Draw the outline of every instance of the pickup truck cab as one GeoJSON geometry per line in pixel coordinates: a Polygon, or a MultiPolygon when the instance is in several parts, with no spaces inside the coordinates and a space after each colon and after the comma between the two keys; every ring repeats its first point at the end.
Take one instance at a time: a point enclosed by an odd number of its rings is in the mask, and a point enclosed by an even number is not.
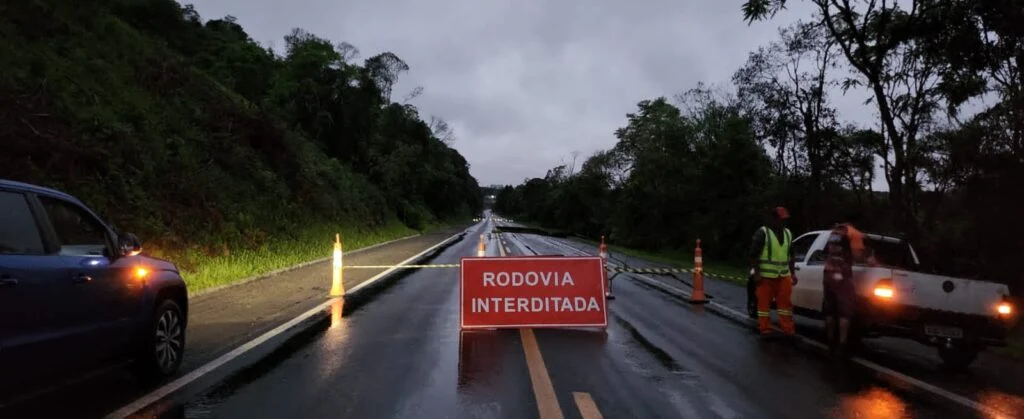
{"type": "MultiPolygon", "coordinates": [[[[985,281],[927,274],[915,271],[920,262],[912,246],[902,239],[875,234],[864,234],[869,263],[855,265],[853,281],[858,295],[852,333],[854,340],[864,337],[894,336],[912,339],[924,344],[938,347],[940,358],[951,367],[967,367],[986,346],[1005,346],[1007,333],[1012,325],[1013,308],[1009,299],[1009,290],[1006,285],[985,281]]],[[[792,294],[795,311],[801,314],[820,318],[824,293],[824,270],[826,246],[830,230],[808,232],[796,238],[792,246],[798,280],[792,294]]]]}
{"type": "Polygon", "coordinates": [[[141,254],[141,244],[133,234],[115,231],[75,197],[52,189],[0,179],[0,372],[0,402],[57,387],[65,381],[115,365],[132,365],[140,378],[150,381],[167,377],[177,370],[184,354],[188,304],[186,285],[176,267],[168,262],[141,254]]]}

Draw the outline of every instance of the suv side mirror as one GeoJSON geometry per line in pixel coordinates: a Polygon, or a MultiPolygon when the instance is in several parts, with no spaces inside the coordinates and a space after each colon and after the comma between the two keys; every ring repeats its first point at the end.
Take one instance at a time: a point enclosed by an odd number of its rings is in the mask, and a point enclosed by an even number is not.
{"type": "Polygon", "coordinates": [[[141,242],[138,237],[131,233],[118,233],[119,249],[121,256],[131,256],[138,255],[142,250],[141,242]]]}

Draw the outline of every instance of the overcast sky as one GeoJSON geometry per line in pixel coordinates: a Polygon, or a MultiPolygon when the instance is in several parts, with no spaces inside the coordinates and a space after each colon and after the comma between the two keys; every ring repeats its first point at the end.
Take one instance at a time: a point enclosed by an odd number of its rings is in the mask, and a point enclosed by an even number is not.
{"type": "MultiPolygon", "coordinates": [[[[664,95],[670,97],[700,83],[726,84],[751,51],[775,39],[778,27],[813,15],[807,2],[796,2],[774,20],[748,26],[742,19],[739,0],[634,0],[630,1],[566,0],[288,0],[195,0],[195,6],[205,20],[232,14],[255,40],[280,51],[283,36],[295,26],[336,42],[347,41],[360,49],[362,59],[390,50],[407,62],[411,69],[396,85],[392,99],[399,101],[416,86],[422,86],[425,93],[412,101],[426,121],[433,115],[446,119],[455,130],[457,141],[452,145],[465,156],[480,184],[518,184],[526,178],[540,176],[578,150],[581,161],[594,152],[615,145],[614,130],[625,124],[625,113],[634,111],[638,101],[664,95]]],[[[860,105],[864,94],[835,98],[843,119],[874,125],[871,110],[860,105]]]]}

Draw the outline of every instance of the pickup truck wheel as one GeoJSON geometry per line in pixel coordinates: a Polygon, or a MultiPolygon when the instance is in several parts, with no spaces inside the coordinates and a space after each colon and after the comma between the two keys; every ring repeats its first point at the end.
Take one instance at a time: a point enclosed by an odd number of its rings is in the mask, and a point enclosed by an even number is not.
{"type": "Polygon", "coordinates": [[[980,351],[979,349],[961,346],[954,346],[952,347],[938,347],[938,353],[945,367],[952,370],[962,370],[967,368],[977,357],[980,351]]]}
{"type": "Polygon", "coordinates": [[[171,375],[180,367],[183,358],[185,346],[185,320],[181,309],[172,299],[164,299],[157,306],[140,346],[134,367],[136,377],[142,381],[148,383],[158,381],[171,375]]]}

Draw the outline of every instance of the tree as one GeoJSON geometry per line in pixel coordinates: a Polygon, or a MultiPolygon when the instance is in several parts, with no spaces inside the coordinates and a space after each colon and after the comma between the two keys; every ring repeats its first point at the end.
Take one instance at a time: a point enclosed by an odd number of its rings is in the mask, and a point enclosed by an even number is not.
{"type": "MultiPolygon", "coordinates": [[[[920,168],[922,153],[919,142],[921,137],[934,127],[935,112],[940,106],[938,84],[942,63],[925,58],[927,44],[921,42],[915,35],[921,28],[922,16],[930,12],[920,2],[912,2],[909,10],[885,0],[809,0],[818,8],[819,18],[857,76],[844,81],[845,88],[864,85],[871,91],[878,110],[884,138],[884,147],[876,151],[884,163],[884,171],[890,191],[890,199],[900,223],[908,227],[913,236],[916,231],[917,197],[921,187],[920,168]]],[[[785,6],[786,0],[748,0],[743,7],[744,18],[749,21],[766,19],[785,6]]]]}
{"type": "Polygon", "coordinates": [[[390,52],[384,52],[366,60],[364,65],[370,76],[375,82],[381,92],[382,99],[389,102],[393,85],[397,82],[398,75],[409,70],[408,65],[396,55],[390,52]]]}
{"type": "Polygon", "coordinates": [[[780,31],[780,40],[751,53],[745,66],[735,73],[733,80],[737,87],[739,99],[752,119],[759,139],[776,150],[775,165],[781,176],[807,176],[807,198],[809,205],[802,215],[815,225],[828,184],[836,181],[835,177],[842,176],[831,160],[836,156],[834,140],[837,127],[836,110],[829,105],[828,88],[835,85],[828,71],[835,68],[836,44],[828,37],[827,30],[820,22],[799,22],[780,31]]]}
{"type": "Polygon", "coordinates": [[[454,129],[442,118],[435,116],[431,116],[430,119],[429,125],[434,136],[446,144],[451,145],[455,140],[454,129]]]}

